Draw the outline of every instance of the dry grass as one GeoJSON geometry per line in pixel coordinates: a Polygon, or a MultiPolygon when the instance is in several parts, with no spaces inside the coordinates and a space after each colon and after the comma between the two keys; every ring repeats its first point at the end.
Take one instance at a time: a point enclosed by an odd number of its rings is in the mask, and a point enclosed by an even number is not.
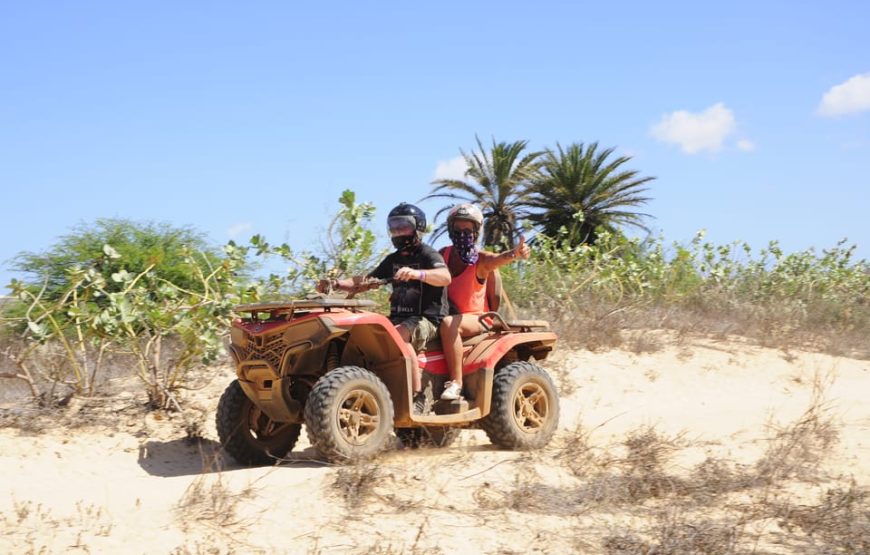
{"type": "Polygon", "coordinates": [[[424,518],[417,528],[414,539],[410,543],[406,542],[396,542],[394,539],[378,534],[380,537],[378,541],[363,547],[354,552],[360,555],[442,555],[444,552],[440,547],[423,546],[423,541],[429,528],[429,523],[428,518],[424,518]]]}
{"type": "Polygon", "coordinates": [[[488,481],[484,482],[474,491],[472,496],[478,507],[485,510],[508,510],[523,513],[530,513],[557,516],[570,516],[578,514],[582,509],[576,497],[577,493],[571,489],[565,489],[541,483],[540,477],[536,472],[532,463],[528,462],[517,464],[513,483],[511,487],[503,489],[488,481]]]}
{"type": "Polygon", "coordinates": [[[780,527],[789,532],[799,529],[807,537],[808,549],[818,553],[832,553],[861,554],[870,553],[870,492],[852,483],[847,486],[827,489],[820,497],[819,502],[813,505],[803,505],[787,502],[778,502],[771,505],[772,513],[778,521],[780,527]]]}
{"type": "Polygon", "coordinates": [[[361,463],[342,467],[337,470],[331,487],[340,497],[348,510],[356,509],[378,496],[375,491],[375,486],[384,481],[384,469],[379,465],[368,462],[361,463]]]}
{"type": "Polygon", "coordinates": [[[22,553],[51,553],[56,552],[58,541],[66,542],[69,548],[78,548],[87,550],[87,545],[97,538],[110,536],[114,527],[112,517],[103,507],[78,501],[75,505],[75,512],[67,515],[57,515],[49,508],[40,503],[29,501],[21,502],[13,501],[13,512],[9,514],[0,511],[0,526],[5,530],[14,532],[5,538],[16,551],[22,553]],[[53,530],[54,534],[46,534],[46,530],[53,530]]]}
{"type": "Polygon", "coordinates": [[[765,454],[756,464],[755,474],[759,482],[767,485],[790,478],[809,480],[815,476],[827,452],[838,440],[838,429],[831,414],[831,407],[825,398],[825,392],[833,380],[833,376],[815,375],[813,382],[812,396],[810,404],[798,420],[784,427],[772,423],[768,425],[774,433],[765,454]]]}
{"type": "MultiPolygon", "coordinates": [[[[741,336],[763,347],[779,349],[786,353],[797,350],[806,350],[865,359],[870,358],[870,347],[865,339],[870,332],[870,321],[844,327],[830,323],[832,318],[817,317],[815,312],[827,310],[826,306],[796,308],[782,303],[708,299],[702,302],[656,302],[640,299],[606,300],[582,290],[568,298],[549,298],[547,292],[538,292],[528,306],[517,307],[516,311],[521,318],[548,319],[562,342],[570,346],[597,352],[618,348],[639,354],[656,352],[662,348],[661,340],[646,330],[671,330],[678,337],[702,335],[720,339],[730,336],[741,336]]],[[[866,307],[855,305],[852,312],[869,311],[866,307]]]]}
{"type": "MultiPolygon", "coordinates": [[[[579,429],[564,439],[554,456],[577,481],[573,486],[555,487],[544,484],[526,469],[520,469],[512,487],[501,490],[484,485],[473,494],[479,509],[487,511],[512,511],[523,514],[543,514],[572,519],[587,514],[632,515],[633,525],[613,526],[596,547],[609,554],[713,554],[764,553],[757,546],[771,544],[790,545],[802,553],[869,553],[870,545],[870,494],[866,489],[825,476],[822,471],[826,456],[838,439],[838,430],[824,393],[833,378],[815,376],[811,401],[802,415],[787,426],[771,425],[767,449],[755,464],[739,464],[712,456],[687,471],[676,468],[671,461],[676,453],[693,445],[682,435],[669,437],[648,426],[629,432],[619,447],[600,448],[591,441],[592,432],[579,429]],[[826,487],[817,504],[800,504],[795,492],[823,483],[826,487]]],[[[579,545],[589,539],[578,532],[574,543],[579,545]]]]}
{"type": "Polygon", "coordinates": [[[602,538],[601,546],[608,555],[680,555],[686,554],[701,555],[725,555],[739,553],[738,546],[743,534],[743,523],[728,520],[718,521],[707,517],[689,514],[678,507],[669,507],[656,511],[652,516],[652,524],[639,534],[631,531],[615,531],[602,538]]]}
{"type": "MultiPolygon", "coordinates": [[[[446,552],[439,547],[422,545],[429,528],[429,519],[425,517],[417,527],[416,534],[413,540],[409,542],[398,541],[379,532],[376,533],[377,539],[368,541],[361,545],[357,545],[350,549],[345,548],[341,552],[356,555],[442,555],[446,552]]],[[[322,547],[316,545],[307,551],[307,555],[325,555],[336,552],[333,547],[322,547]]]]}
{"type": "Polygon", "coordinates": [[[552,364],[549,359],[547,368],[557,387],[560,397],[570,397],[577,391],[578,385],[573,375],[573,368],[564,363],[552,364]]]}
{"type": "Polygon", "coordinates": [[[619,457],[608,451],[600,452],[591,447],[589,433],[579,432],[569,439],[559,452],[559,458],[581,482],[572,495],[578,503],[602,506],[624,505],[638,503],[647,499],[664,497],[668,495],[683,492],[689,487],[683,478],[667,473],[666,465],[672,454],[685,444],[683,436],[667,437],[657,432],[654,427],[647,426],[629,433],[623,443],[626,455],[619,457]]]}
{"type": "Polygon", "coordinates": [[[625,334],[626,339],[624,348],[628,351],[638,355],[660,352],[664,349],[665,345],[660,333],[655,330],[633,330],[625,334]]]}
{"type": "Polygon", "coordinates": [[[219,454],[208,455],[201,453],[203,459],[202,472],[188,487],[174,507],[174,511],[181,529],[186,532],[200,526],[212,528],[228,536],[232,536],[232,531],[243,529],[251,521],[246,517],[241,515],[239,510],[245,501],[254,497],[257,492],[253,485],[249,485],[236,492],[228,485],[222,472],[222,461],[219,454]]]}

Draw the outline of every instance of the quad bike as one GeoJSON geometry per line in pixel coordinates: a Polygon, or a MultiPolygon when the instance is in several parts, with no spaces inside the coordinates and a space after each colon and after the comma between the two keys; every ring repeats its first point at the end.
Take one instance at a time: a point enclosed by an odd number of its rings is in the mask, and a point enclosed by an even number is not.
{"type": "Polygon", "coordinates": [[[443,447],[453,441],[461,428],[481,427],[495,445],[511,449],[531,449],[546,446],[558,425],[559,409],[558,393],[549,375],[532,361],[546,358],[557,340],[544,321],[505,321],[496,311],[480,316],[486,332],[463,341],[463,398],[456,401],[439,400],[448,372],[439,341],[430,342],[422,353],[414,353],[386,316],[372,312],[373,300],[347,299],[323,298],[242,305],[235,309],[242,317],[232,321],[229,350],[236,365],[237,379],[228,386],[220,400],[215,420],[221,445],[239,464],[272,464],[293,449],[304,422],[311,444],[330,462],[352,462],[370,457],[393,445],[393,432],[404,444],[417,445],[427,441],[443,447]],[[422,413],[415,413],[412,391],[412,358],[416,356],[420,367],[426,400],[422,413]]]}

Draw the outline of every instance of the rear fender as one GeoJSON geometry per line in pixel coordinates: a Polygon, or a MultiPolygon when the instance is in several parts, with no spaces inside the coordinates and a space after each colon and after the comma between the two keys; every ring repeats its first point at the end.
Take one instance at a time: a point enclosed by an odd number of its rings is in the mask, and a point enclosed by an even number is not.
{"type": "Polygon", "coordinates": [[[537,360],[545,359],[552,350],[557,338],[554,332],[540,332],[508,333],[495,335],[474,346],[464,359],[464,373],[470,373],[482,368],[497,368],[501,360],[505,357],[507,353],[512,352],[516,354],[516,360],[528,360],[533,357],[537,360]]]}
{"type": "Polygon", "coordinates": [[[469,375],[464,378],[465,386],[471,396],[475,398],[483,416],[490,413],[492,398],[492,385],[495,372],[505,361],[528,360],[533,357],[538,361],[546,358],[556,342],[557,336],[552,332],[526,332],[498,334],[475,345],[464,358],[463,373],[469,375]]]}
{"type": "MultiPolygon", "coordinates": [[[[538,361],[546,358],[556,342],[557,336],[553,332],[492,333],[478,342],[463,349],[463,384],[469,398],[470,406],[481,409],[481,416],[485,416],[490,412],[492,387],[495,371],[506,363],[522,360],[528,360],[533,357],[538,361]]],[[[436,385],[434,389],[439,392],[448,377],[448,371],[443,352],[433,350],[422,354],[419,358],[422,367],[436,385]]]]}

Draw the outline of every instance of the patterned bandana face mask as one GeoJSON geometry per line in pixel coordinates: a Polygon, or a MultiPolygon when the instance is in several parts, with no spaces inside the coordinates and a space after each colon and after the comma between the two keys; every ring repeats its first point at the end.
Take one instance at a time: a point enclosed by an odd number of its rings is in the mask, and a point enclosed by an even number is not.
{"type": "Polygon", "coordinates": [[[456,248],[461,260],[466,264],[475,264],[479,256],[473,232],[467,230],[451,233],[451,237],[454,247],[456,248]]]}

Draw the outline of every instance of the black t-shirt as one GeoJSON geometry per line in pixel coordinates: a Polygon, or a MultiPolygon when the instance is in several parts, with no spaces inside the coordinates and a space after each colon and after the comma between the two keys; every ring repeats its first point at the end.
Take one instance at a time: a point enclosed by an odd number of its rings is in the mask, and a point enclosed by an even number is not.
{"type": "MultiPolygon", "coordinates": [[[[411,280],[406,282],[396,281],[391,282],[392,286],[390,321],[397,324],[409,317],[423,315],[437,327],[448,311],[447,291],[446,287],[436,287],[417,280],[411,280]]],[[[446,267],[443,257],[429,245],[421,244],[418,250],[412,254],[405,255],[398,251],[387,256],[368,276],[380,279],[392,279],[398,269],[406,266],[413,269],[424,270],[446,267]]]]}

